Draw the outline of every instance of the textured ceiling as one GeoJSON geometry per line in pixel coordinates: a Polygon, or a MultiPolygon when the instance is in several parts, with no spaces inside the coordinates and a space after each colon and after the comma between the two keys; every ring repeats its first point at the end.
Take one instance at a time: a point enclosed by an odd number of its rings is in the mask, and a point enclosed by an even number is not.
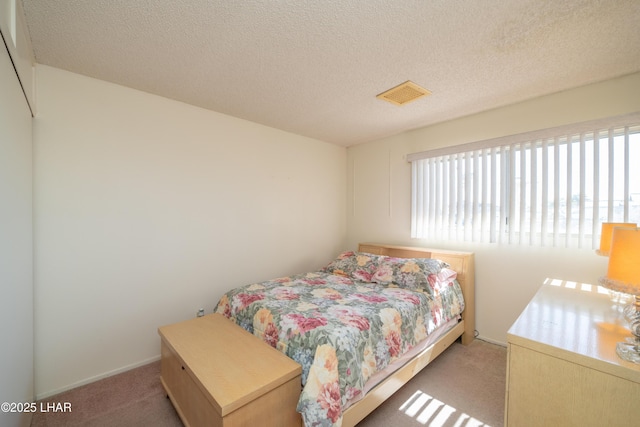
{"type": "Polygon", "coordinates": [[[301,0],[118,0],[98,1],[76,0],[22,0],[37,62],[115,83],[306,136],[346,146],[594,82],[640,71],[640,0],[366,0],[305,1],[301,0]],[[376,99],[376,95],[409,79],[430,90],[432,94],[401,107],[376,99]]]}

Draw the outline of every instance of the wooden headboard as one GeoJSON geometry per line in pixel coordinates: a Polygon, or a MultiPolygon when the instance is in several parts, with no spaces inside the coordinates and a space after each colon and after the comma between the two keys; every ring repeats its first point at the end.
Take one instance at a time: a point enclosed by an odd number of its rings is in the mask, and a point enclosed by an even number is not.
{"type": "Polygon", "coordinates": [[[451,269],[458,273],[457,278],[461,286],[465,301],[465,309],[462,315],[462,319],[465,323],[462,339],[462,343],[466,345],[474,339],[475,331],[475,288],[474,279],[475,275],[474,264],[474,254],[471,252],[465,252],[426,248],[398,246],[373,243],[360,243],[358,251],[363,252],[401,258],[429,258],[438,259],[449,264],[451,269]]]}

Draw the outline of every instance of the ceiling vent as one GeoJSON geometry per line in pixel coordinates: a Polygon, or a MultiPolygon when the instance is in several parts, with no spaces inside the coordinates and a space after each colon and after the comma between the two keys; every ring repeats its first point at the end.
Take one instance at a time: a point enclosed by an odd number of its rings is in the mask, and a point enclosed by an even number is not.
{"type": "Polygon", "coordinates": [[[378,95],[377,98],[381,99],[400,106],[408,103],[417,99],[431,94],[430,91],[410,81],[407,81],[401,84],[378,95]]]}

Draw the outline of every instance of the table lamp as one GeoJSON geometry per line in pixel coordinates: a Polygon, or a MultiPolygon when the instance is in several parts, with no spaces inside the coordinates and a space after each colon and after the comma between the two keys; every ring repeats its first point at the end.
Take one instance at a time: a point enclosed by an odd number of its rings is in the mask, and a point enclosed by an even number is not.
{"type": "Polygon", "coordinates": [[[625,342],[618,343],[616,349],[618,356],[625,360],[636,363],[640,363],[640,228],[613,227],[608,266],[607,275],[599,279],[600,285],[612,290],[629,294],[635,296],[635,300],[630,309],[625,311],[625,315],[629,322],[631,331],[634,336],[630,338],[625,342]]]}
{"type": "MultiPolygon", "coordinates": [[[[616,227],[637,227],[637,223],[609,222],[603,222],[601,225],[601,234],[599,247],[596,251],[596,254],[608,257],[609,255],[613,230],[616,227]]],[[[629,301],[630,295],[611,289],[608,290],[612,301],[621,304],[627,304],[629,301]]],[[[626,306],[624,310],[631,310],[633,306],[626,306]]]]}
{"type": "Polygon", "coordinates": [[[600,244],[599,249],[595,250],[597,254],[603,256],[609,256],[610,249],[612,236],[613,231],[614,227],[637,227],[637,223],[629,223],[607,222],[603,222],[601,225],[601,233],[600,244]]]}

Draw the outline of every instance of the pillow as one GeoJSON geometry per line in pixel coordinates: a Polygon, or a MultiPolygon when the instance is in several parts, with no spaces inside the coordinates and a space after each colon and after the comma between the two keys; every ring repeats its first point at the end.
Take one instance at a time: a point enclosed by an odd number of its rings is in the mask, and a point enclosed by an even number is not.
{"type": "MultiPolygon", "coordinates": [[[[449,265],[439,260],[426,258],[401,258],[385,257],[380,263],[372,279],[372,282],[385,285],[394,284],[400,287],[415,290],[422,290],[431,293],[436,283],[440,281],[439,274],[449,265]]],[[[447,272],[447,277],[451,274],[447,272]]],[[[452,270],[447,271],[455,273],[452,270]]]]}
{"type": "Polygon", "coordinates": [[[371,282],[378,269],[382,256],[361,252],[348,251],[341,254],[333,261],[320,271],[328,273],[347,277],[364,282],[371,282]]]}

